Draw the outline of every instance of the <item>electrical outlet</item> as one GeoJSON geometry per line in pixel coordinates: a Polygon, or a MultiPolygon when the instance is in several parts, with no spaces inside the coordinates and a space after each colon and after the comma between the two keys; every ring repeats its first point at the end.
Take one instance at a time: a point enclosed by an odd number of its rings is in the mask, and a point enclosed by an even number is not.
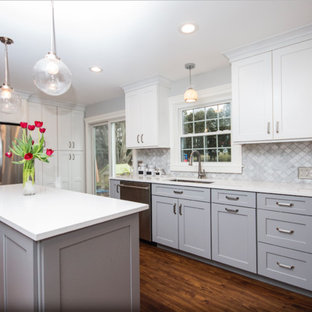
{"type": "Polygon", "coordinates": [[[312,181],[312,167],[299,167],[298,170],[298,178],[301,179],[311,179],[312,181]]]}

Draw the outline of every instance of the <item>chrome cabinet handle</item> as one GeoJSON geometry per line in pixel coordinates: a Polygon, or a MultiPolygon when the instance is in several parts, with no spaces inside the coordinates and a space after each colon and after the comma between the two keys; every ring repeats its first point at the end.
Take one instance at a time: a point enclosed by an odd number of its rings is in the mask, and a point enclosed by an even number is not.
{"type": "Polygon", "coordinates": [[[267,134],[270,134],[271,131],[269,130],[271,129],[270,122],[268,122],[267,125],[267,134]]]}
{"type": "Polygon", "coordinates": [[[239,209],[235,209],[225,208],[226,211],[232,213],[238,213],[239,211],[239,209]]]}
{"type": "Polygon", "coordinates": [[[71,141],[69,141],[69,148],[71,148],[71,141]]]}
{"type": "Polygon", "coordinates": [[[294,232],[294,230],[288,230],[282,229],[278,227],[276,227],[276,230],[282,233],[289,234],[293,234],[294,232]]]}
{"type": "Polygon", "coordinates": [[[71,160],[71,154],[69,154],[69,160],[71,160]]]}
{"type": "Polygon", "coordinates": [[[279,121],[277,121],[276,124],[276,133],[279,133],[279,121]]]}
{"type": "Polygon", "coordinates": [[[119,184],[120,187],[130,188],[135,189],[146,190],[150,190],[150,187],[148,186],[144,187],[142,186],[135,186],[131,185],[119,184]]]}
{"type": "Polygon", "coordinates": [[[226,195],[225,198],[229,200],[234,200],[235,201],[239,200],[239,197],[235,197],[226,195]]]}
{"type": "Polygon", "coordinates": [[[179,191],[175,190],[173,192],[176,194],[183,194],[183,191],[179,191]]]}
{"type": "Polygon", "coordinates": [[[73,160],[75,160],[75,154],[73,154],[73,160]]]}
{"type": "Polygon", "coordinates": [[[117,184],[116,187],[116,192],[119,193],[120,193],[120,184],[117,184]]]}
{"type": "Polygon", "coordinates": [[[176,216],[176,203],[174,203],[173,208],[173,212],[176,216]]]}
{"type": "Polygon", "coordinates": [[[286,265],[281,263],[277,261],[276,263],[279,267],[284,268],[290,270],[292,270],[296,267],[293,265],[289,266],[291,265],[286,265]]]}
{"type": "Polygon", "coordinates": [[[76,142],[72,141],[72,147],[75,148],[75,143],[76,142]]]}
{"type": "Polygon", "coordinates": [[[141,143],[139,141],[139,133],[137,136],[137,143],[141,143]]]}
{"type": "Polygon", "coordinates": [[[293,207],[294,204],[292,203],[284,203],[276,202],[276,205],[283,207],[293,207]]]}
{"type": "Polygon", "coordinates": [[[182,215],[182,204],[180,204],[179,207],[179,213],[181,217],[182,215]]]}
{"type": "Polygon", "coordinates": [[[143,134],[141,134],[141,143],[144,143],[143,138],[143,134]]]}

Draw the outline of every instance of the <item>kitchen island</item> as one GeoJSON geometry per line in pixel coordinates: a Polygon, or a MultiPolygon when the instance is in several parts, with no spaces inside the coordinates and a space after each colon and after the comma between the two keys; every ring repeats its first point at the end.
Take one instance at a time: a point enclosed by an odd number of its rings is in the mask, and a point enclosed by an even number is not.
{"type": "Polygon", "coordinates": [[[139,252],[138,213],[148,208],[147,205],[58,189],[36,186],[37,194],[33,196],[22,196],[22,185],[14,185],[0,186],[0,228],[1,234],[0,247],[2,251],[0,255],[0,310],[9,311],[83,311],[111,311],[115,310],[130,311],[138,311],[140,298],[139,291],[139,252]]]}

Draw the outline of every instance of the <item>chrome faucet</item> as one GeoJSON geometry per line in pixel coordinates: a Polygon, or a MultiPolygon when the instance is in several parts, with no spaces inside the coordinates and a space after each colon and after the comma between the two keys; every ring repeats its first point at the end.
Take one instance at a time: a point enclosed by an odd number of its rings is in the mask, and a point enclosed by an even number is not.
{"type": "Polygon", "coordinates": [[[202,170],[201,160],[201,156],[199,152],[196,150],[195,150],[190,154],[189,165],[192,166],[193,162],[193,155],[196,154],[197,154],[198,160],[198,179],[201,179],[206,177],[206,173],[204,169],[202,170]]]}

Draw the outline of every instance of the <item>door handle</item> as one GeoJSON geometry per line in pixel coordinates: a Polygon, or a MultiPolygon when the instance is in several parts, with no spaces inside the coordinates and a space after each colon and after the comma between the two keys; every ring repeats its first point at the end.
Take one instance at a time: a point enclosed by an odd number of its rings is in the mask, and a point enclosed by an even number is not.
{"type": "Polygon", "coordinates": [[[271,128],[270,123],[269,121],[267,124],[267,134],[270,134],[271,130],[270,132],[271,128]]]}
{"type": "Polygon", "coordinates": [[[276,227],[276,230],[282,233],[289,234],[293,234],[294,232],[294,230],[288,230],[282,229],[278,227],[276,227]]]}
{"type": "Polygon", "coordinates": [[[173,192],[176,194],[183,194],[183,191],[178,191],[174,190],[173,192]]]}
{"type": "Polygon", "coordinates": [[[232,213],[238,213],[239,211],[239,209],[235,209],[225,208],[226,211],[232,213]]]}
{"type": "Polygon", "coordinates": [[[69,154],[69,160],[71,160],[71,154],[69,154]]]}
{"type": "Polygon", "coordinates": [[[276,132],[278,135],[279,131],[279,121],[276,121],[276,132]]]}
{"type": "Polygon", "coordinates": [[[116,187],[116,192],[119,193],[120,191],[120,184],[117,184],[116,187]]]}
{"type": "Polygon", "coordinates": [[[71,141],[69,141],[69,148],[71,148],[71,141]]]}
{"type": "Polygon", "coordinates": [[[141,143],[139,141],[139,133],[137,136],[137,143],[141,143]]]}
{"type": "Polygon", "coordinates": [[[179,207],[179,213],[181,217],[182,215],[182,204],[180,204],[179,207]]]}
{"type": "Polygon", "coordinates": [[[141,134],[141,143],[144,143],[143,138],[143,134],[141,134]]]}
{"type": "Polygon", "coordinates": [[[173,212],[176,216],[176,203],[174,203],[173,208],[173,212]]]}
{"type": "Polygon", "coordinates": [[[73,154],[73,160],[75,160],[75,154],[73,154]]]}
{"type": "Polygon", "coordinates": [[[72,141],[72,147],[75,148],[75,143],[76,142],[72,141]]]}
{"type": "Polygon", "coordinates": [[[284,203],[276,202],[276,205],[283,207],[292,207],[293,205],[293,203],[284,203]]]}

